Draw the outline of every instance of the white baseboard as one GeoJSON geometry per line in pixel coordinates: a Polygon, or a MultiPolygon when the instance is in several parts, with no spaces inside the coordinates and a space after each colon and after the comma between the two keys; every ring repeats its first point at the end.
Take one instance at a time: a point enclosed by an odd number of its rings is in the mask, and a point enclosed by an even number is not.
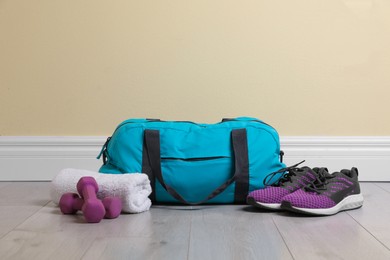
{"type": "Polygon", "coordinates": [[[76,137],[28,136],[24,137],[0,136],[0,181],[45,181],[52,180],[59,171],[64,168],[77,168],[97,171],[101,163],[96,157],[105,141],[105,137],[76,137]]]}
{"type": "MultiPolygon", "coordinates": [[[[50,181],[62,168],[78,168],[98,171],[102,160],[97,160],[96,157],[107,137],[44,137],[32,136],[22,137],[0,136],[0,181],[50,181]]],[[[387,168],[390,158],[390,136],[374,137],[369,136],[349,137],[321,137],[315,136],[289,137],[281,137],[281,147],[285,154],[284,160],[289,166],[302,160],[307,160],[304,164],[312,167],[319,166],[327,167],[331,172],[346,168],[357,167],[360,173],[359,180],[364,181],[390,181],[390,173],[387,168]]]]}

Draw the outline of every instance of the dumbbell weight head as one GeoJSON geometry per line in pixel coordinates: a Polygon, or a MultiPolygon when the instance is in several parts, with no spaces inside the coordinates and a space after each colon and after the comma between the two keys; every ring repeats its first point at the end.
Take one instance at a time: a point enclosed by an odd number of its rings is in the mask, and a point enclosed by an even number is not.
{"type": "Polygon", "coordinates": [[[106,213],[104,206],[100,200],[95,200],[89,199],[84,201],[84,203],[82,207],[82,211],[86,221],[90,223],[97,223],[101,221],[105,215],[106,213]]]}
{"type": "Polygon", "coordinates": [[[66,193],[62,195],[60,199],[59,204],[60,209],[63,214],[74,214],[79,210],[81,209],[80,198],[78,194],[74,193],[66,193]]]}
{"type": "Polygon", "coordinates": [[[120,198],[114,197],[107,197],[103,199],[102,202],[104,206],[106,211],[105,218],[111,219],[116,218],[120,215],[122,208],[122,203],[120,198]]]}

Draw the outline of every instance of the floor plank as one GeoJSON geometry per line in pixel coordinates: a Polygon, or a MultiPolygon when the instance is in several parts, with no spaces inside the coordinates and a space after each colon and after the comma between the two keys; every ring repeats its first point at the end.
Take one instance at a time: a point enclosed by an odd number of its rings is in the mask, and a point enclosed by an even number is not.
{"type": "Polygon", "coordinates": [[[189,253],[189,259],[252,259],[292,259],[290,254],[272,219],[272,213],[260,211],[248,206],[207,206],[200,210],[193,212],[189,253]]]}
{"type": "Polygon", "coordinates": [[[387,220],[390,216],[390,208],[386,206],[390,198],[390,183],[362,183],[361,187],[365,200],[362,208],[327,217],[310,217],[287,213],[262,211],[246,205],[168,206],[153,206],[150,211],[139,214],[123,214],[112,220],[103,220],[98,224],[86,224],[82,214],[71,216],[62,214],[57,206],[49,200],[49,183],[29,182],[0,184],[0,259],[159,259],[316,259],[390,259],[390,225],[387,220]]]}
{"type": "Polygon", "coordinates": [[[151,208],[150,211],[139,214],[130,214],[121,216],[115,224],[117,231],[104,234],[107,232],[100,232],[91,247],[84,256],[83,259],[158,259],[164,260],[187,259],[191,219],[191,211],[186,207],[155,206],[151,208]]]}
{"type": "Polygon", "coordinates": [[[79,217],[72,218],[62,215],[52,203],[44,207],[6,235],[0,241],[0,259],[80,259],[92,242],[94,238],[94,225],[89,225],[82,222],[79,217]]]}
{"type": "Polygon", "coordinates": [[[13,182],[0,182],[0,189],[11,184],[13,182]]]}
{"type": "Polygon", "coordinates": [[[349,211],[348,214],[352,217],[369,232],[379,241],[385,245],[390,250],[390,226],[389,222],[390,216],[390,209],[389,205],[390,197],[390,192],[382,188],[389,188],[390,186],[381,184],[369,183],[361,183],[361,189],[364,196],[364,202],[363,207],[359,210],[349,211]]]}
{"type": "Polygon", "coordinates": [[[390,192],[390,182],[379,182],[375,183],[375,185],[389,192],[390,192]]]}
{"type": "Polygon", "coordinates": [[[1,238],[22,223],[28,218],[34,214],[42,208],[41,206],[1,206],[0,215],[0,238],[1,238]]]}
{"type": "Polygon", "coordinates": [[[82,259],[86,260],[107,259],[107,260],[112,259],[153,259],[160,260],[168,259],[176,260],[187,259],[188,240],[181,237],[175,238],[164,238],[160,237],[100,237],[94,240],[94,242],[82,259]]]}
{"type": "Polygon", "coordinates": [[[47,204],[50,200],[49,192],[50,186],[50,182],[11,182],[6,185],[0,189],[0,206],[29,206],[33,205],[38,206],[43,206],[47,204]]]}
{"type": "Polygon", "coordinates": [[[0,238],[15,228],[38,211],[49,202],[48,190],[49,186],[49,182],[0,182],[0,205],[1,209],[0,214],[0,238]]]}
{"type": "MultiPolygon", "coordinates": [[[[286,243],[294,258],[297,259],[369,259],[375,256],[375,259],[390,259],[390,251],[380,243],[350,216],[345,211],[332,216],[322,217],[310,217],[289,213],[274,214],[274,220],[286,243]]],[[[356,211],[362,210],[358,208],[356,211]]]]}
{"type": "Polygon", "coordinates": [[[55,203],[50,203],[5,236],[0,241],[0,259],[31,259],[32,256],[37,259],[91,259],[116,259],[120,258],[127,259],[135,255],[140,259],[185,259],[187,255],[190,220],[187,211],[176,212],[169,209],[153,209],[147,212],[139,214],[123,214],[116,219],[108,220],[104,219],[99,224],[89,224],[85,222],[81,213],[75,216],[69,215],[62,215],[55,203]],[[134,247],[138,250],[128,250],[134,247]],[[118,243],[119,239],[123,242],[118,243]]]}

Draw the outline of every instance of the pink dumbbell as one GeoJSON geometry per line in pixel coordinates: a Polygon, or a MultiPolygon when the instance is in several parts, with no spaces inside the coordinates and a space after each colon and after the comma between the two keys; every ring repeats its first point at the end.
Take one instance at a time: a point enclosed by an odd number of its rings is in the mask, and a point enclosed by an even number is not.
{"type": "MultiPolygon", "coordinates": [[[[84,204],[84,200],[80,198],[77,193],[66,193],[62,195],[59,203],[60,209],[63,214],[76,214],[78,210],[82,210],[83,204],[84,204]]],[[[112,219],[118,217],[121,211],[121,202],[120,198],[105,197],[102,201],[106,212],[104,218],[112,219]]],[[[86,220],[91,223],[95,223],[95,222],[86,215],[86,220]]]]}
{"type": "Polygon", "coordinates": [[[92,177],[82,177],[77,184],[77,190],[84,202],[81,209],[82,210],[86,220],[91,223],[97,223],[101,221],[106,213],[105,208],[101,200],[98,199],[96,195],[98,191],[98,186],[95,179],[92,177]]]}
{"type": "Polygon", "coordinates": [[[104,217],[110,219],[118,217],[121,213],[122,207],[121,199],[116,197],[107,197],[102,200],[97,199],[98,185],[96,181],[93,177],[82,177],[77,184],[77,189],[81,197],[84,201],[83,205],[81,209],[87,219],[86,213],[89,219],[94,220],[98,215],[100,219],[96,222],[98,222],[104,217]],[[102,204],[104,209],[102,211],[102,204]],[[104,211],[103,215],[101,212],[104,211]],[[103,216],[101,218],[101,213],[103,216]]]}
{"type": "Polygon", "coordinates": [[[87,222],[92,223],[96,223],[100,222],[103,217],[108,218],[114,218],[118,217],[121,211],[122,207],[121,200],[117,198],[108,197],[103,199],[103,201],[97,199],[96,194],[98,190],[98,185],[93,177],[82,177],[77,184],[77,191],[81,194],[81,198],[75,193],[67,193],[62,196],[59,203],[60,208],[62,213],[67,214],[75,214],[78,210],[82,210],[85,218],[87,222]]]}

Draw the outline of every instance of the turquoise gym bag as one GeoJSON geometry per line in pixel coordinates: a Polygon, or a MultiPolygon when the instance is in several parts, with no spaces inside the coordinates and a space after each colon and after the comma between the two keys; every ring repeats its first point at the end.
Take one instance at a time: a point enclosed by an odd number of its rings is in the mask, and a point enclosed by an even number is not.
{"type": "MultiPolygon", "coordinates": [[[[107,139],[98,158],[103,157],[103,164],[99,171],[103,173],[119,174],[141,172],[148,175],[153,191],[150,197],[153,202],[170,203],[182,203],[192,205],[206,203],[245,203],[246,197],[249,192],[263,187],[263,180],[269,174],[285,167],[282,160],[278,133],[273,127],[255,118],[241,117],[232,119],[225,119],[215,124],[201,124],[185,121],[164,121],[153,119],[130,119],[123,122],[118,126],[112,136],[107,139]]],[[[274,176],[275,180],[279,176],[274,176]]]]}

